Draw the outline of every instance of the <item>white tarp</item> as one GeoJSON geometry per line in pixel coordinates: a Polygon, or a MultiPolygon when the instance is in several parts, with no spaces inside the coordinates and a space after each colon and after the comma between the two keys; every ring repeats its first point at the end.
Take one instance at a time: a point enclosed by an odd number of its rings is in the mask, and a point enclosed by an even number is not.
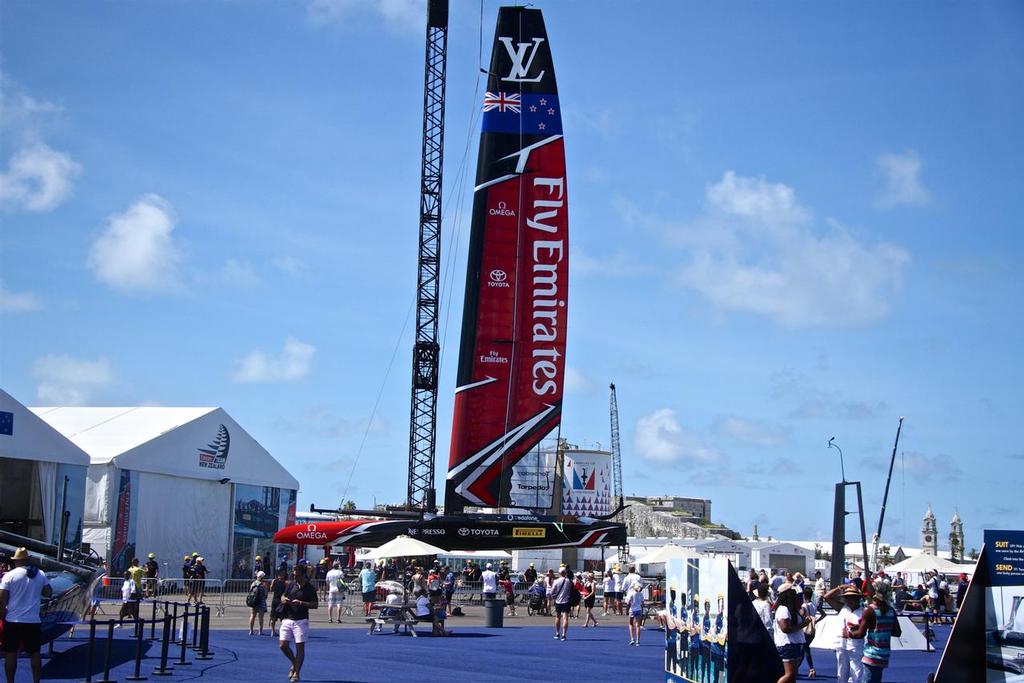
{"type": "MultiPolygon", "coordinates": [[[[907,616],[898,616],[902,632],[901,638],[891,637],[891,650],[906,650],[925,651],[927,647],[926,639],[917,626],[907,616]]],[[[816,624],[816,634],[811,647],[818,649],[834,649],[842,632],[842,622],[838,614],[832,614],[816,624]]]]}
{"type": "Polygon", "coordinates": [[[88,466],[90,461],[87,453],[70,441],[57,430],[38,417],[4,390],[0,389],[0,411],[11,414],[10,434],[0,434],[0,457],[25,460],[32,460],[84,466],[88,466]]]}
{"type": "Polygon", "coordinates": [[[149,473],[140,473],[138,479],[136,523],[136,555],[143,564],[149,552],[154,552],[164,574],[163,562],[168,562],[167,577],[180,577],[183,555],[197,552],[204,557],[204,563],[210,571],[209,578],[226,579],[226,563],[230,552],[231,486],[218,483],[149,473]]]}
{"type": "Polygon", "coordinates": [[[401,535],[377,548],[356,556],[357,561],[372,560],[384,558],[413,557],[443,554],[446,550],[405,535],[401,535]]]}

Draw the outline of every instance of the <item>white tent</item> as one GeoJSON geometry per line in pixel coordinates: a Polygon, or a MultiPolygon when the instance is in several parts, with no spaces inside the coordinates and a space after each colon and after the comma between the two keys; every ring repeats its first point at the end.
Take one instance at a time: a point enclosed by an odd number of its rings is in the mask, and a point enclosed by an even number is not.
{"type": "Polygon", "coordinates": [[[671,559],[694,557],[695,553],[690,549],[685,548],[671,544],[666,544],[653,551],[642,556],[637,559],[636,563],[641,565],[658,564],[663,564],[671,559]]]}
{"type": "Polygon", "coordinates": [[[251,436],[221,408],[115,407],[106,408],[46,407],[31,410],[87,453],[91,459],[86,494],[86,539],[118,569],[135,556],[142,558],[154,551],[164,577],[181,576],[181,557],[194,551],[203,556],[212,578],[229,578],[232,570],[248,578],[255,555],[269,552],[272,533],[287,523],[287,511],[294,508],[294,497],[299,483],[251,436]]]}
{"type": "Polygon", "coordinates": [[[936,569],[940,574],[951,575],[957,575],[963,573],[973,576],[975,564],[960,564],[932,555],[921,553],[911,557],[904,561],[885,568],[886,575],[893,576],[898,572],[902,572],[909,583],[920,583],[931,569],[936,569]]]}
{"type": "Polygon", "coordinates": [[[366,553],[356,555],[357,561],[375,560],[385,558],[414,557],[443,554],[445,550],[414,538],[404,535],[400,535],[390,541],[366,553]]]}
{"type": "Polygon", "coordinates": [[[89,455],[70,441],[6,392],[0,389],[0,520],[6,528],[42,541],[56,544],[59,536],[64,475],[69,479],[67,505],[70,515],[65,540],[67,546],[74,547],[81,538],[82,517],[84,509],[86,473],[89,462],[89,455]]]}

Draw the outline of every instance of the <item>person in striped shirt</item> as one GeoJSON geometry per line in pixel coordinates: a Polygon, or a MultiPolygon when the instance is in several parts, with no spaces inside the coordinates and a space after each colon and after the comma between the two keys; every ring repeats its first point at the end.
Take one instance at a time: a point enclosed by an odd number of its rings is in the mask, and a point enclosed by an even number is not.
{"type": "Polygon", "coordinates": [[[901,632],[891,600],[891,585],[884,581],[878,580],[866,586],[869,594],[869,604],[865,606],[861,621],[851,636],[864,638],[862,661],[864,668],[863,683],[881,683],[883,671],[888,665],[891,653],[891,637],[900,637],[901,632]]]}

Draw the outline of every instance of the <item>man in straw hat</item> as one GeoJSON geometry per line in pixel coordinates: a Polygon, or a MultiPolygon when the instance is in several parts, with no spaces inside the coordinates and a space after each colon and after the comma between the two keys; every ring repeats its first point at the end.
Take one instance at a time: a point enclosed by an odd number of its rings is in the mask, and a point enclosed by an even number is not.
{"type": "Polygon", "coordinates": [[[841,634],[836,643],[837,676],[839,683],[859,682],[863,674],[862,658],[864,641],[862,635],[858,635],[858,629],[863,617],[863,594],[853,583],[835,587],[824,595],[823,600],[838,611],[842,626],[841,634]]]}
{"type": "Polygon", "coordinates": [[[40,599],[52,596],[52,589],[46,576],[38,567],[31,563],[27,550],[23,547],[17,549],[11,559],[16,568],[4,574],[0,582],[0,620],[4,621],[3,638],[3,650],[5,654],[5,672],[8,683],[14,683],[19,648],[30,656],[33,680],[38,683],[41,675],[40,647],[41,643],[40,610],[40,599]]]}

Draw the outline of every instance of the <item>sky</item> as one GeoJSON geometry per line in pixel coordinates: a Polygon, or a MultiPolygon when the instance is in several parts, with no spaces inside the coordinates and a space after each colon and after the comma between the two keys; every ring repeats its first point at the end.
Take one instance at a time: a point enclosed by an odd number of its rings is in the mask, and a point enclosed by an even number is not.
{"type": "MultiPolygon", "coordinates": [[[[1024,445],[1015,421],[1021,418],[1024,279],[1015,264],[1024,254],[1019,212],[1024,152],[1024,8],[1018,3],[624,3],[542,1],[563,106],[571,238],[567,377],[562,435],[580,446],[609,446],[608,383],[617,384],[626,493],[710,497],[715,519],[742,532],[816,541],[830,538],[833,485],[842,477],[835,442],[844,453],[846,477],[863,482],[869,536],[875,526],[899,417],[905,415],[882,541],[919,547],[922,516],[933,505],[943,545],[955,510],[965,520],[966,548],[979,547],[983,529],[1023,527],[1024,445]]],[[[413,0],[39,3],[15,0],[0,6],[0,385],[26,405],[222,406],[300,480],[299,507],[405,500],[422,104],[424,4],[413,0]]],[[[478,73],[492,42],[498,2],[452,4],[448,59],[441,385],[438,409],[438,489],[447,460],[471,195],[484,82],[478,73]]]]}

